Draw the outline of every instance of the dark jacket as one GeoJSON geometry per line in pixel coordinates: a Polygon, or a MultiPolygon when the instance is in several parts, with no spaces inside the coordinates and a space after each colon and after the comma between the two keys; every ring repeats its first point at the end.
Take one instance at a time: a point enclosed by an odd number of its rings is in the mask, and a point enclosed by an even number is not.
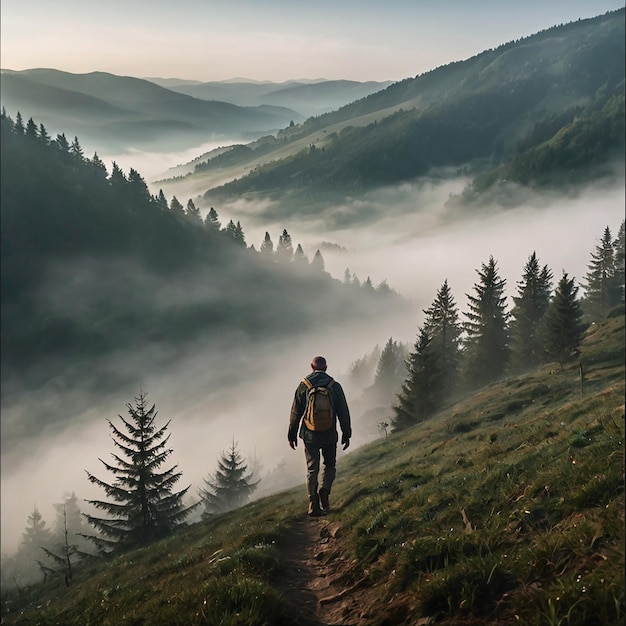
{"type": "MultiPolygon", "coordinates": [[[[343,389],[336,380],[330,389],[330,398],[334,413],[334,427],[328,431],[320,432],[311,431],[305,426],[303,418],[306,409],[308,388],[302,381],[296,389],[290,415],[288,437],[288,441],[295,441],[299,430],[299,435],[305,443],[310,442],[317,443],[321,445],[333,443],[337,443],[338,438],[337,427],[338,420],[343,437],[350,439],[352,435],[349,410],[343,389]]],[[[325,371],[317,370],[305,377],[315,386],[326,386],[332,379],[325,371]]]]}

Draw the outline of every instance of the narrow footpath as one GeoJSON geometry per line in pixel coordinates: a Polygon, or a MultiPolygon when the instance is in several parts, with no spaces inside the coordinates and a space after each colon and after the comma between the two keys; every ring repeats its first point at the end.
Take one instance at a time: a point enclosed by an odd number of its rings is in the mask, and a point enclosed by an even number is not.
{"type": "Polygon", "coordinates": [[[278,589],[288,596],[290,602],[302,609],[296,623],[308,626],[365,626],[375,621],[361,601],[363,593],[363,581],[353,581],[349,574],[349,565],[346,561],[340,541],[341,528],[340,523],[324,517],[312,519],[304,515],[293,526],[289,544],[285,554],[286,560],[285,577],[278,589]]]}

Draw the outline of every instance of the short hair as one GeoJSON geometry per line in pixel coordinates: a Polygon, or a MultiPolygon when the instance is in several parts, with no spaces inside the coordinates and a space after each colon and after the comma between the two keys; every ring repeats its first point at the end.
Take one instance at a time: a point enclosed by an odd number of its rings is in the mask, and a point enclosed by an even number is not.
{"type": "Polygon", "coordinates": [[[314,356],[311,362],[311,366],[316,370],[322,370],[326,369],[327,365],[326,359],[322,356],[314,356]]]}

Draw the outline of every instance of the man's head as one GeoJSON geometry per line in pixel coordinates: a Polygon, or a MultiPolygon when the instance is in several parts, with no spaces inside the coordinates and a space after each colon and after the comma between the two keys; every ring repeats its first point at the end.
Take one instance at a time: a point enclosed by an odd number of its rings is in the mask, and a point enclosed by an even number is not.
{"type": "Polygon", "coordinates": [[[327,367],[326,359],[321,356],[316,356],[312,359],[311,366],[312,370],[315,371],[319,370],[322,371],[326,371],[327,367]]]}

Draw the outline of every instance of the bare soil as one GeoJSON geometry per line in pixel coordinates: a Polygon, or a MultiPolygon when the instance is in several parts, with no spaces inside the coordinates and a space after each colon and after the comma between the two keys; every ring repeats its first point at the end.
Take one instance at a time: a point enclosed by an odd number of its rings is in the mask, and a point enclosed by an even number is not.
{"type": "Polygon", "coordinates": [[[315,518],[304,515],[294,524],[288,547],[285,553],[286,564],[284,578],[279,583],[278,588],[299,611],[296,623],[311,626],[364,626],[375,622],[374,615],[369,614],[365,600],[365,580],[354,580],[353,568],[347,560],[341,542],[341,524],[326,517],[315,518]]]}

